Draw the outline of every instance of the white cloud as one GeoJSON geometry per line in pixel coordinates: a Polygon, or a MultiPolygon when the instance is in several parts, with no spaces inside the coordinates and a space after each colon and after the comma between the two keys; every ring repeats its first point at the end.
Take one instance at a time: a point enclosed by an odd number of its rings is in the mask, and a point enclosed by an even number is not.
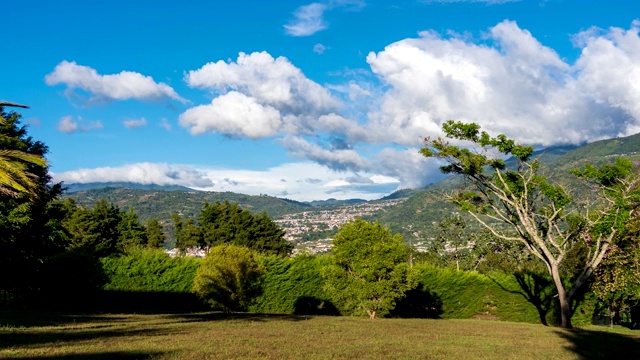
{"type": "Polygon", "coordinates": [[[312,4],[301,6],[294,11],[294,17],[289,24],[285,25],[284,26],[286,33],[293,36],[309,36],[327,28],[328,24],[323,18],[323,14],[328,9],[326,5],[319,3],[310,3],[312,4]]]}
{"type": "Polygon", "coordinates": [[[203,171],[198,170],[188,166],[180,165],[174,165],[163,163],[139,163],[118,167],[105,167],[90,169],[83,169],[51,174],[56,182],[63,181],[67,183],[115,182],[131,182],[143,184],[174,185],[180,185],[188,187],[207,187],[213,184],[203,171]]]}
{"type": "Polygon", "coordinates": [[[324,45],[320,43],[316,43],[313,48],[313,52],[319,54],[323,54],[327,49],[328,48],[324,45]]]}
{"type": "Polygon", "coordinates": [[[152,100],[171,99],[186,102],[170,86],[164,83],[156,83],[152,77],[143,75],[137,72],[123,71],[117,74],[105,75],[101,75],[94,69],[90,67],[79,65],[74,62],[63,61],[55,67],[54,71],[45,76],[45,82],[51,86],[59,84],[66,84],[69,96],[74,89],[79,89],[87,92],[91,94],[93,100],[125,100],[129,99],[152,100]]]}
{"type": "Polygon", "coordinates": [[[270,106],[263,106],[254,99],[236,91],[231,91],[225,95],[215,98],[210,105],[195,106],[179,116],[180,125],[188,128],[193,135],[204,133],[208,131],[214,131],[232,137],[246,137],[254,139],[272,136],[276,134],[282,125],[282,121],[279,111],[270,106]]]}
{"type": "Polygon", "coordinates": [[[629,30],[613,28],[606,32],[593,29],[578,34],[576,38],[583,48],[582,53],[575,65],[575,70],[578,74],[575,87],[594,99],[599,106],[608,106],[619,111],[628,118],[616,119],[612,118],[608,121],[614,126],[611,130],[618,131],[620,135],[630,135],[640,131],[640,38],[638,34],[640,27],[640,22],[635,21],[629,30]]]}
{"type": "Polygon", "coordinates": [[[325,149],[318,145],[311,143],[300,137],[288,136],[283,139],[282,143],[290,152],[294,156],[301,158],[306,158],[325,166],[331,169],[339,171],[358,171],[369,168],[369,164],[368,160],[362,157],[357,151],[350,149],[325,149]]]}
{"type": "Polygon", "coordinates": [[[71,116],[66,116],[61,118],[57,126],[58,131],[63,132],[61,133],[71,134],[79,132],[85,132],[96,129],[101,129],[104,127],[100,121],[93,121],[85,122],[80,116],[77,121],[71,116]]]}
{"type": "Polygon", "coordinates": [[[184,78],[190,87],[224,91],[235,90],[255,98],[259,103],[271,106],[284,113],[303,114],[311,114],[324,113],[337,109],[340,105],[338,101],[332,97],[328,90],[304,76],[301,70],[293,65],[289,60],[283,57],[274,58],[266,52],[255,52],[251,54],[240,53],[236,62],[229,62],[219,61],[215,63],[209,63],[197,70],[189,71],[184,78]]]}
{"type": "Polygon", "coordinates": [[[64,133],[69,134],[76,132],[78,129],[78,123],[73,120],[72,116],[64,116],[59,122],[57,128],[59,131],[64,133]]]}
{"type": "Polygon", "coordinates": [[[265,194],[302,201],[321,200],[329,198],[345,199],[352,198],[361,198],[369,200],[378,199],[397,189],[398,182],[395,178],[360,172],[356,174],[333,171],[323,166],[309,162],[284,164],[261,171],[220,168],[211,168],[159,163],[143,163],[127,165],[120,167],[108,167],[92,169],[84,169],[52,174],[55,182],[63,181],[68,184],[73,183],[104,182],[133,182],[145,184],[180,185],[200,190],[224,192],[228,191],[253,195],[265,194]]]}
{"type": "MultiPolygon", "coordinates": [[[[323,3],[316,2],[298,7],[293,13],[294,17],[287,25],[284,25],[285,31],[288,35],[300,37],[312,35],[329,27],[328,23],[323,17],[326,12],[339,8],[345,11],[358,11],[364,8],[367,3],[363,0],[330,0],[323,3]]],[[[313,51],[316,51],[315,46],[313,51]]]]}
{"type": "Polygon", "coordinates": [[[148,125],[147,124],[147,120],[145,118],[141,118],[139,119],[135,119],[125,120],[122,124],[128,129],[133,129],[148,125]]]}
{"type": "Polygon", "coordinates": [[[551,49],[543,45],[527,31],[519,28],[515,22],[503,21],[491,29],[487,36],[492,46],[475,43],[471,40],[453,36],[446,38],[432,32],[422,32],[419,39],[406,39],[387,46],[382,52],[369,54],[367,59],[373,71],[389,89],[383,97],[379,109],[369,114],[370,141],[383,143],[391,141],[412,146],[421,146],[423,137],[439,135],[441,124],[448,119],[477,122],[492,133],[504,133],[526,143],[547,145],[559,143],[576,143],[614,136],[621,132],[627,133],[639,123],[635,108],[640,101],[634,80],[640,65],[637,28],[626,31],[611,29],[605,36],[582,35],[581,39],[586,44],[579,59],[574,66],[566,63],[551,49]],[[630,115],[634,116],[632,124],[628,124],[630,115]]]}

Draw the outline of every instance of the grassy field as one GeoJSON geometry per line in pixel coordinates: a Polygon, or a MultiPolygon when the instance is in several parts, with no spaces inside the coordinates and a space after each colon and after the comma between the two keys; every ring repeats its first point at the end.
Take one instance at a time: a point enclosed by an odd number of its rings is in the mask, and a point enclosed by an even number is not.
{"type": "Polygon", "coordinates": [[[640,359],[640,332],[619,328],[596,327],[571,331],[539,325],[477,320],[369,319],[344,317],[315,317],[247,314],[229,315],[213,313],[158,315],[82,315],[24,312],[0,312],[0,358],[59,359],[109,359],[113,358],[138,359],[419,359],[640,359]]]}

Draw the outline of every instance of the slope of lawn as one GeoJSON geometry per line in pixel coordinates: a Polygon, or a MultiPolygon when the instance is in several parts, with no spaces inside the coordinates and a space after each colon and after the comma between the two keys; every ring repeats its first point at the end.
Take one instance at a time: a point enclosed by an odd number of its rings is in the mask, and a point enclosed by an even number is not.
{"type": "Polygon", "coordinates": [[[601,358],[640,359],[640,332],[619,328],[594,327],[571,331],[531,324],[473,320],[390,319],[369,320],[364,318],[241,314],[229,315],[214,313],[155,315],[94,315],[21,312],[0,312],[0,358],[59,359],[147,359],[371,359],[596,359],[601,358]]]}

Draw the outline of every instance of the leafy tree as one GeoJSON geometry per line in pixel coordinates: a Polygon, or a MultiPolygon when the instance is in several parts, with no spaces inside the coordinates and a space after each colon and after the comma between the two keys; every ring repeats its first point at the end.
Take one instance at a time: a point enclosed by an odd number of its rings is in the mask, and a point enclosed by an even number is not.
{"type": "Polygon", "coordinates": [[[182,221],[179,215],[175,214],[172,214],[172,218],[174,223],[175,234],[176,240],[176,244],[180,251],[184,253],[186,249],[201,246],[202,242],[202,238],[200,229],[195,223],[194,219],[189,219],[186,221],[182,221]]]}
{"type": "Polygon", "coordinates": [[[120,221],[118,225],[119,239],[120,246],[124,249],[136,247],[142,247],[147,245],[148,239],[146,230],[142,224],[141,224],[139,219],[132,207],[126,212],[120,212],[120,221]]]}
{"type": "Polygon", "coordinates": [[[15,197],[24,194],[31,196],[31,197],[38,196],[39,192],[38,188],[42,186],[38,174],[32,171],[34,167],[44,168],[48,165],[43,155],[46,151],[33,152],[31,148],[35,145],[29,140],[25,141],[26,129],[17,127],[17,123],[20,117],[17,113],[13,112],[7,114],[0,105],[0,194],[10,195],[15,197]]]}
{"type": "MultiPolygon", "coordinates": [[[[427,138],[421,152],[425,156],[445,160],[448,164],[441,167],[441,172],[462,175],[475,186],[475,191],[459,192],[451,199],[501,240],[521,242],[533,256],[541,261],[552,278],[558,293],[563,327],[571,328],[571,299],[600,264],[611,243],[615,240],[621,218],[620,214],[621,204],[609,203],[598,216],[572,214],[571,208],[572,198],[563,187],[550,183],[541,171],[538,159],[532,159],[533,147],[520,145],[503,135],[492,137],[486,132],[481,132],[478,124],[466,124],[450,120],[442,126],[447,138],[470,141],[475,148],[470,149],[454,145],[441,138],[433,139],[427,138]],[[586,251],[577,274],[563,275],[561,271],[562,264],[577,247],[583,247],[586,251]],[[503,156],[513,156],[516,165],[510,165],[503,160],[503,156]]],[[[592,167],[588,167],[585,171],[576,175],[594,180],[612,191],[610,195],[625,198],[634,193],[631,168],[619,167],[614,170],[604,169],[601,174],[592,167]],[[606,186],[610,184],[621,185],[614,188],[606,186]]]]}
{"type": "Polygon", "coordinates": [[[599,267],[593,271],[595,276],[592,288],[598,299],[614,308],[619,309],[629,302],[637,303],[640,299],[640,219],[639,215],[640,197],[640,180],[634,171],[634,165],[628,160],[619,158],[612,164],[604,164],[598,168],[587,163],[582,171],[577,169],[572,172],[576,175],[587,180],[594,190],[598,189],[603,194],[598,212],[595,216],[600,220],[594,232],[595,235],[615,233],[618,241],[608,249],[599,267]]]}
{"type": "Polygon", "coordinates": [[[362,219],[357,219],[344,225],[334,239],[332,263],[323,269],[322,274],[326,281],[325,287],[332,297],[346,308],[353,311],[365,311],[372,320],[377,315],[386,313],[394,307],[396,301],[404,296],[404,293],[415,286],[414,273],[407,262],[408,249],[400,234],[392,235],[391,231],[377,223],[372,224],[362,219]]]}
{"type": "Polygon", "coordinates": [[[48,150],[45,144],[28,136],[27,128],[20,124],[20,115],[14,112],[6,113],[0,105],[0,163],[0,228],[0,273],[12,275],[0,277],[0,288],[12,293],[16,299],[18,292],[25,293],[39,288],[44,264],[48,259],[64,249],[64,232],[60,231],[61,211],[52,201],[62,192],[60,184],[50,184],[51,180],[46,162],[43,160],[48,150]],[[12,171],[18,169],[18,174],[12,171]]]}
{"type": "Polygon", "coordinates": [[[264,266],[259,262],[255,253],[249,248],[228,244],[224,244],[212,248],[197,271],[194,283],[194,290],[196,294],[212,306],[227,312],[240,311],[246,311],[254,298],[261,293],[260,279],[265,272],[264,266]]]}
{"type": "Polygon", "coordinates": [[[166,237],[164,232],[162,226],[157,218],[154,218],[147,221],[145,225],[147,239],[148,239],[147,245],[151,248],[161,248],[166,240],[166,237]]]}
{"type": "Polygon", "coordinates": [[[438,244],[438,253],[443,257],[452,257],[456,265],[456,270],[460,270],[460,262],[462,258],[469,254],[469,236],[465,233],[466,223],[459,215],[448,217],[438,223],[439,232],[436,238],[436,242],[438,244]]]}
{"type": "Polygon", "coordinates": [[[183,222],[177,214],[172,215],[176,232],[176,238],[178,246],[183,252],[185,248],[196,247],[206,249],[223,244],[233,244],[250,248],[265,254],[285,255],[290,254],[293,246],[284,239],[284,231],[265,213],[258,215],[253,214],[249,211],[240,207],[237,203],[232,204],[225,202],[206,203],[199,214],[197,224],[192,218],[183,222]]]}
{"type": "Polygon", "coordinates": [[[120,233],[119,228],[121,220],[121,216],[119,208],[113,204],[109,204],[105,199],[100,199],[96,203],[93,209],[89,209],[78,207],[73,211],[72,207],[74,203],[71,199],[68,206],[71,212],[67,216],[64,223],[65,226],[72,235],[70,240],[69,249],[79,249],[96,255],[100,257],[117,253],[123,250],[120,240],[120,233]]]}

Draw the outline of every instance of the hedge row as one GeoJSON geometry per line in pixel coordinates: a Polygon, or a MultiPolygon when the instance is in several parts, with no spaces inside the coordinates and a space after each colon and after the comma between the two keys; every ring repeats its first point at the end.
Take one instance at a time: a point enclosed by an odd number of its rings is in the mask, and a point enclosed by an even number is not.
{"type": "MultiPolygon", "coordinates": [[[[458,318],[480,318],[533,323],[556,323],[558,316],[558,308],[555,288],[548,275],[532,272],[513,274],[498,273],[486,274],[439,268],[427,265],[418,265],[419,279],[417,288],[409,292],[405,298],[397,303],[396,309],[389,316],[404,317],[458,318]]],[[[339,304],[334,304],[323,288],[324,282],[319,271],[330,261],[328,256],[301,256],[290,258],[269,256],[261,258],[267,270],[262,280],[262,293],[249,308],[251,312],[293,314],[338,314],[339,304]]],[[[108,279],[105,290],[124,292],[171,293],[188,293],[192,291],[193,281],[200,259],[184,257],[171,258],[160,251],[143,250],[125,256],[101,259],[104,271],[108,279]]],[[[573,320],[576,325],[589,323],[595,306],[594,298],[588,296],[578,302],[573,320]]]]}

